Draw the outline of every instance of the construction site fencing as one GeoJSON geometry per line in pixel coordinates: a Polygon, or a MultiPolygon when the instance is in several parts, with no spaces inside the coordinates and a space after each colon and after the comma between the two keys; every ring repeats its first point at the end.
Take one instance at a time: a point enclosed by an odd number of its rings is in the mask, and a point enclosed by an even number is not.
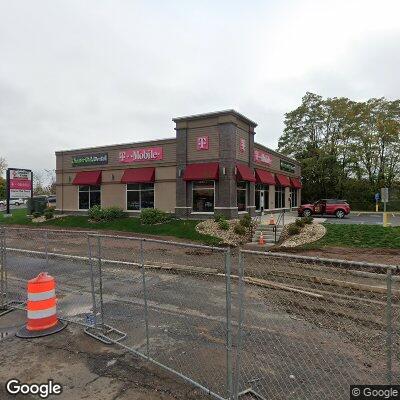
{"type": "Polygon", "coordinates": [[[156,364],[182,378],[213,397],[219,399],[233,398],[231,307],[230,272],[230,250],[221,248],[172,242],[168,241],[104,235],[89,235],[89,251],[94,280],[93,284],[95,324],[88,332],[103,341],[115,343],[156,364]]]}
{"type": "Polygon", "coordinates": [[[86,333],[108,344],[115,344],[163,368],[218,400],[281,399],[348,399],[351,384],[398,384],[400,353],[399,323],[400,273],[395,266],[326,259],[283,253],[240,250],[126,236],[105,235],[92,232],[0,227],[0,314],[16,308],[25,309],[27,281],[46,271],[56,279],[58,316],[62,319],[83,325],[86,333]]]}
{"type": "Polygon", "coordinates": [[[239,255],[238,274],[241,296],[236,373],[237,397],[247,394],[260,399],[348,399],[350,395],[350,385],[399,383],[399,273],[397,267],[356,262],[325,259],[280,253],[241,250],[239,255]]]}
{"type": "Polygon", "coordinates": [[[27,283],[30,279],[34,278],[41,272],[46,272],[56,279],[57,291],[57,312],[61,319],[85,325],[91,324],[88,318],[92,313],[91,279],[87,254],[88,250],[87,232],[81,231],[51,230],[20,228],[7,227],[2,229],[0,236],[2,240],[1,275],[0,273],[3,312],[15,308],[25,309],[27,297],[27,283]]]}

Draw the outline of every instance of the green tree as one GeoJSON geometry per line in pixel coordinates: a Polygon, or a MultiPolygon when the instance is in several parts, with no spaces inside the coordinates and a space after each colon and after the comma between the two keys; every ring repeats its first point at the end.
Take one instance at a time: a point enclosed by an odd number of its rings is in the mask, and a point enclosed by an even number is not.
{"type": "Polygon", "coordinates": [[[1,175],[0,178],[0,200],[6,198],[6,181],[1,175]]]}
{"type": "Polygon", "coordinates": [[[318,95],[308,92],[302,99],[301,105],[294,110],[285,114],[285,129],[278,143],[279,151],[295,158],[301,162],[303,167],[304,199],[311,200],[320,197],[356,197],[361,201],[370,202],[374,192],[381,186],[394,186],[399,182],[400,168],[400,100],[390,101],[384,98],[372,99],[365,102],[356,102],[346,98],[330,98],[324,99],[318,95]]]}

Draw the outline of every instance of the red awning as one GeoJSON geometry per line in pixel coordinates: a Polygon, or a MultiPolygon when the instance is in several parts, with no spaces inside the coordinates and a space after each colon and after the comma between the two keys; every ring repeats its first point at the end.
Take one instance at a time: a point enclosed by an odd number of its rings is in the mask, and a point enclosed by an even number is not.
{"type": "Polygon", "coordinates": [[[301,182],[299,178],[290,178],[291,184],[292,187],[297,189],[301,189],[302,187],[302,186],[301,182]]]}
{"type": "Polygon", "coordinates": [[[184,174],[183,179],[187,181],[210,180],[218,180],[219,176],[219,163],[200,163],[198,164],[191,164],[187,165],[184,174]]]}
{"type": "Polygon", "coordinates": [[[275,185],[275,180],[274,175],[270,172],[264,170],[256,169],[256,178],[258,183],[261,183],[267,185],[275,185]]]}
{"type": "Polygon", "coordinates": [[[102,171],[83,171],[77,173],[72,183],[74,185],[101,185],[102,171]]]}
{"type": "Polygon", "coordinates": [[[132,183],[149,183],[154,182],[155,178],[155,168],[153,167],[150,167],[146,168],[139,168],[129,169],[125,170],[123,175],[121,179],[121,183],[129,184],[132,183]]]}
{"type": "Polygon", "coordinates": [[[240,181],[244,181],[255,182],[256,180],[252,171],[248,166],[242,164],[238,164],[236,165],[237,171],[237,180],[240,181]]]}
{"type": "Polygon", "coordinates": [[[277,184],[285,187],[289,187],[291,186],[290,179],[289,177],[284,175],[276,174],[275,176],[277,184]]]}

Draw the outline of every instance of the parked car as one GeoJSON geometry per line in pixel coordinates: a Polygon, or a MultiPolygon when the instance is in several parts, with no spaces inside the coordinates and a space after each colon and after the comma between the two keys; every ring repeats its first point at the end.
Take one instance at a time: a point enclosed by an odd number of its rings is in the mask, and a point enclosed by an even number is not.
{"type": "Polygon", "coordinates": [[[47,197],[47,202],[49,206],[55,206],[56,204],[56,197],[55,195],[51,195],[47,197]]]}
{"type": "Polygon", "coordinates": [[[329,215],[334,215],[338,218],[342,219],[343,218],[350,213],[350,206],[346,200],[332,199],[321,199],[314,203],[306,204],[301,205],[298,209],[298,215],[308,217],[306,216],[329,215]]]}
{"type": "MultiPolygon", "coordinates": [[[[10,205],[13,205],[18,206],[24,204],[25,204],[26,200],[22,199],[10,199],[10,205]]],[[[0,200],[0,206],[1,206],[5,207],[7,204],[7,200],[0,200]]]]}

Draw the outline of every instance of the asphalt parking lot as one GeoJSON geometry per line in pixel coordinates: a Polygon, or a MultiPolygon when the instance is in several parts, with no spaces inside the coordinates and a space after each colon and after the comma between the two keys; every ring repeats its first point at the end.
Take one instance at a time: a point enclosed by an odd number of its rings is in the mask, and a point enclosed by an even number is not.
{"type": "MultiPolygon", "coordinates": [[[[11,210],[18,209],[22,209],[26,208],[26,204],[23,204],[18,206],[12,205],[10,207],[11,210]]],[[[4,206],[0,205],[0,212],[6,212],[6,206],[4,206]]]]}
{"type": "MultiPolygon", "coordinates": [[[[350,215],[342,219],[339,219],[334,216],[314,217],[318,220],[321,220],[321,222],[337,224],[352,224],[375,225],[381,225],[382,223],[383,217],[381,213],[371,213],[351,212],[350,215]]],[[[393,226],[400,226],[400,213],[394,213],[388,212],[389,219],[389,223],[393,226]]]]}

